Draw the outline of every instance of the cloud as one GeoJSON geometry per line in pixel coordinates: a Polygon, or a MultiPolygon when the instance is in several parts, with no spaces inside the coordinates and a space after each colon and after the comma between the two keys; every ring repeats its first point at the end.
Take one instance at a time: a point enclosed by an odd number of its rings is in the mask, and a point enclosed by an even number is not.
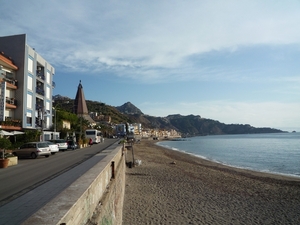
{"type": "Polygon", "coordinates": [[[28,43],[56,67],[70,71],[88,72],[101,77],[109,70],[111,75],[147,82],[164,82],[171,80],[193,79],[198,80],[213,79],[217,80],[225,77],[229,80],[241,80],[241,76],[247,79],[247,75],[241,75],[235,66],[233,70],[223,64],[218,66],[218,61],[210,66],[202,66],[200,61],[192,62],[196,58],[200,59],[208,53],[217,52],[236,53],[242,48],[260,45],[275,46],[289,45],[294,44],[299,45],[300,31],[297,27],[300,22],[300,5],[298,1],[290,1],[282,3],[271,1],[222,1],[218,0],[210,1],[131,1],[90,2],[82,1],[54,1],[37,4],[34,0],[23,2],[12,0],[0,9],[4,19],[0,21],[0,25],[13,23],[15,28],[10,31],[28,33],[28,43]],[[9,7],[14,3],[16,15],[9,14],[9,7]]]}
{"type": "Polygon", "coordinates": [[[80,1],[58,1],[44,2],[40,4],[32,4],[18,3],[16,7],[24,10],[17,10],[20,24],[20,28],[34,32],[34,40],[28,40],[42,47],[45,42],[51,43],[48,50],[62,52],[58,49],[64,48],[68,53],[57,55],[57,60],[62,61],[66,64],[76,64],[82,60],[78,52],[83,54],[90,52],[95,57],[89,57],[90,61],[106,58],[105,62],[114,62],[113,66],[123,66],[125,61],[133,66],[138,65],[146,68],[151,67],[166,67],[171,68],[178,67],[185,58],[194,54],[200,54],[214,50],[229,49],[236,49],[242,45],[269,44],[282,44],[299,43],[300,37],[300,32],[297,28],[300,21],[299,8],[299,2],[295,1],[282,4],[271,1],[212,1],[206,2],[188,1],[163,2],[159,1],[143,2],[129,1],[125,2],[115,1],[108,3],[84,2],[80,1]],[[66,54],[71,55],[72,61],[65,61],[66,54]],[[29,17],[28,13],[34,12],[35,17],[29,17]]]}

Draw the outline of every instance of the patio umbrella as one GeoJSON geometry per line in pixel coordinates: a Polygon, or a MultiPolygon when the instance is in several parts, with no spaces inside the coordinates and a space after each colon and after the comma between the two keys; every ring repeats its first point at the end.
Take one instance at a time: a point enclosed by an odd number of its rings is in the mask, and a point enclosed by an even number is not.
{"type": "Polygon", "coordinates": [[[10,136],[15,135],[11,133],[3,130],[0,130],[0,135],[5,136],[10,136]]]}
{"type": "Polygon", "coordinates": [[[11,134],[16,135],[20,134],[24,134],[24,132],[18,131],[14,131],[10,132],[11,134]]]}

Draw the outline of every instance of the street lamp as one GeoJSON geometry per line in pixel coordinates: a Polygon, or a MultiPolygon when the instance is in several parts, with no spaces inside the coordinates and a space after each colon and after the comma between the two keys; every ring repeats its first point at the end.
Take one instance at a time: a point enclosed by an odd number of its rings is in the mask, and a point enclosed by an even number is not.
{"type": "Polygon", "coordinates": [[[57,121],[57,117],[56,113],[57,109],[55,107],[51,107],[54,109],[54,135],[53,139],[56,140],[56,133],[57,121]]]}
{"type": "Polygon", "coordinates": [[[43,106],[39,113],[40,113],[39,118],[40,116],[41,124],[41,128],[42,136],[41,140],[44,141],[44,129],[45,117],[48,115],[44,108],[44,106],[43,106]]]}

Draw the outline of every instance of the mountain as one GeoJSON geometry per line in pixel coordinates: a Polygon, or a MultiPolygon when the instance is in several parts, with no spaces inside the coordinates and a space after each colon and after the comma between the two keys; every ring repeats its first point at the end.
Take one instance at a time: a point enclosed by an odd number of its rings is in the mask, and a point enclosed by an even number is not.
{"type": "Polygon", "coordinates": [[[58,95],[53,96],[53,99],[56,100],[72,100],[68,97],[64,96],[62,96],[58,94],[58,95]]]}
{"type": "Polygon", "coordinates": [[[116,109],[120,111],[122,113],[131,115],[134,114],[138,114],[143,115],[142,111],[132,104],[131,102],[128,102],[126,103],[121,106],[116,107],[116,109]]]}
{"type": "MultiPolygon", "coordinates": [[[[110,116],[112,123],[141,123],[143,128],[160,129],[168,130],[173,129],[184,135],[191,136],[226,134],[243,134],[266,133],[279,133],[284,131],[267,127],[263,128],[255,128],[248,124],[225,124],[218,121],[204,118],[198,115],[191,115],[183,116],[179,114],[169,115],[166,117],[156,117],[143,114],[141,110],[129,102],[117,107],[107,105],[104,103],[86,100],[88,111],[110,116]]],[[[54,102],[54,106],[58,107],[70,112],[73,112],[74,100],[66,97],[56,98],[54,102]]]]}
{"type": "Polygon", "coordinates": [[[248,124],[225,124],[214,120],[202,118],[199,116],[192,115],[184,116],[178,114],[174,115],[170,115],[166,117],[156,117],[145,115],[130,115],[129,118],[133,121],[143,124],[143,127],[155,128],[164,129],[174,129],[186,136],[214,135],[225,134],[243,134],[266,133],[278,133],[283,131],[277,129],[269,128],[255,128],[248,124]]]}

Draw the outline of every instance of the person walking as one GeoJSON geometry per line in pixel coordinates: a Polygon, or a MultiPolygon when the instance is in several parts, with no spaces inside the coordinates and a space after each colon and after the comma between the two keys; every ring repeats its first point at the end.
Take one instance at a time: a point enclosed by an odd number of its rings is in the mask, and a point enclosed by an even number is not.
{"type": "Polygon", "coordinates": [[[89,141],[90,148],[91,147],[93,143],[92,138],[90,138],[89,141]]]}

